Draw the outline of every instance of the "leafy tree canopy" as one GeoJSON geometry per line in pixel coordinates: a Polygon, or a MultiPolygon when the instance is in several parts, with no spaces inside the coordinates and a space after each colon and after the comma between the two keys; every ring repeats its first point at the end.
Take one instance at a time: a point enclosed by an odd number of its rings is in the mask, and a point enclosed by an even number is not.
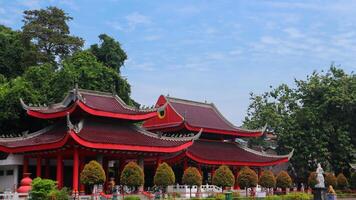
{"type": "Polygon", "coordinates": [[[24,20],[23,18],[24,26],[22,27],[23,33],[23,38],[27,41],[32,41],[38,51],[38,58],[42,63],[49,62],[55,63],[56,59],[62,59],[80,49],[83,45],[84,41],[80,38],[75,36],[71,36],[69,28],[67,22],[73,18],[68,15],[63,10],[56,7],[48,7],[47,9],[33,10],[28,10],[24,11],[24,20]]]}
{"type": "Polygon", "coordinates": [[[0,25],[0,74],[7,78],[14,78],[20,75],[30,66],[36,64],[35,53],[33,46],[30,42],[23,41],[22,36],[22,32],[18,31],[14,31],[7,27],[0,25]]]}
{"type": "Polygon", "coordinates": [[[104,34],[99,35],[99,36],[101,44],[97,44],[91,45],[90,50],[97,58],[97,60],[103,63],[107,66],[115,70],[119,73],[120,73],[120,69],[124,64],[125,60],[127,59],[127,55],[125,51],[121,48],[121,44],[117,41],[116,41],[111,37],[105,34],[104,34]]]}
{"type": "Polygon", "coordinates": [[[269,126],[269,130],[277,134],[278,152],[282,154],[290,152],[292,148],[295,150],[291,160],[293,175],[303,179],[298,181],[305,181],[310,171],[315,170],[317,162],[325,163],[326,170],[338,172],[343,171],[348,171],[350,161],[356,145],[356,100],[356,78],[355,74],[347,74],[342,70],[332,65],[326,73],[319,73],[315,72],[308,76],[306,80],[295,80],[296,88],[291,88],[284,84],[272,89],[268,92],[258,95],[251,94],[251,102],[248,109],[248,114],[244,121],[244,126],[248,128],[257,128],[261,127],[267,123],[269,126]]]}

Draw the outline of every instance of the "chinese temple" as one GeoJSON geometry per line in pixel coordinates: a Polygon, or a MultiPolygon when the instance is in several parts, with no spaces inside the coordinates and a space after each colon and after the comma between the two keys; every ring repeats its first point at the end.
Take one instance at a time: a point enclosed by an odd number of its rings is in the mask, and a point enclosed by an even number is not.
{"type": "Polygon", "coordinates": [[[154,172],[159,163],[166,162],[172,165],[179,183],[184,169],[190,166],[197,166],[204,178],[204,183],[209,183],[216,167],[223,164],[228,165],[236,174],[241,166],[250,166],[258,170],[262,167],[276,165],[280,163],[288,162],[292,154],[280,156],[267,154],[250,149],[234,141],[238,137],[259,137],[264,133],[264,129],[258,130],[247,130],[235,126],[228,121],[223,116],[213,104],[202,103],[163,96],[159,97],[155,107],[151,109],[140,109],[129,106],[115,94],[86,90],[75,88],[69,92],[62,102],[46,106],[38,106],[26,105],[21,99],[21,103],[29,116],[44,120],[50,125],[33,133],[24,134],[20,137],[12,138],[0,138],[0,190],[18,183],[22,174],[30,172],[33,177],[49,178],[57,181],[59,187],[65,186],[71,188],[74,194],[84,191],[84,186],[80,183],[79,175],[85,164],[92,160],[96,160],[101,163],[106,173],[107,180],[114,177],[119,184],[118,177],[125,164],[130,161],[136,161],[145,171],[145,186],[152,186],[154,172]],[[9,181],[3,181],[7,176],[9,181]]]}

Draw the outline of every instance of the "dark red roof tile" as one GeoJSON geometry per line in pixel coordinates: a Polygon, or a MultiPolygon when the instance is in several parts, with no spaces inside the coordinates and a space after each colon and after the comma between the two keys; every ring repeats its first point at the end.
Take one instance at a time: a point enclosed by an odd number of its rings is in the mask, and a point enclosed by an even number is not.
{"type": "Polygon", "coordinates": [[[196,157],[203,160],[214,162],[218,162],[247,163],[253,164],[254,163],[258,165],[260,163],[274,163],[279,161],[284,162],[289,159],[291,155],[280,156],[272,155],[267,154],[249,149],[247,147],[243,147],[236,143],[230,142],[215,141],[201,140],[196,140],[193,145],[188,148],[187,152],[196,157]]]}

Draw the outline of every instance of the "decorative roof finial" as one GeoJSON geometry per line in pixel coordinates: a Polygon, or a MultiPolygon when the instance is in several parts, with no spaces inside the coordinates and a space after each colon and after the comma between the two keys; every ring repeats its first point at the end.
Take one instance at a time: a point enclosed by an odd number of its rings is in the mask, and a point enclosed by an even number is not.
{"type": "Polygon", "coordinates": [[[67,126],[69,131],[72,130],[73,130],[74,126],[70,120],[70,114],[71,113],[67,112],[67,117],[66,115],[67,122],[67,126]]]}

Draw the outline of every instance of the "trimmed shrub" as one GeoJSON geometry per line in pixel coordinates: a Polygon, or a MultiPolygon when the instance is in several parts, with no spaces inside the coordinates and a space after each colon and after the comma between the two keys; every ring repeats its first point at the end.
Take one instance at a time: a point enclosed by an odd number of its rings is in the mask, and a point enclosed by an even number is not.
{"type": "Polygon", "coordinates": [[[223,188],[228,187],[229,187],[233,186],[235,182],[235,178],[232,172],[229,168],[229,167],[225,165],[221,165],[215,172],[213,176],[212,182],[213,184],[223,188]]]}
{"type": "Polygon", "coordinates": [[[127,196],[123,199],[126,200],[139,200],[141,199],[137,196],[127,196]]]}
{"type": "Polygon", "coordinates": [[[138,187],[143,185],[144,183],[144,173],[141,167],[136,164],[138,163],[134,162],[128,162],[130,163],[126,164],[121,174],[120,179],[121,184],[130,187],[138,187]]]}
{"type": "Polygon", "coordinates": [[[55,200],[69,200],[69,190],[65,187],[60,190],[55,190],[51,191],[48,195],[48,199],[55,200]]]}
{"type": "Polygon", "coordinates": [[[57,189],[57,185],[55,181],[48,179],[41,179],[39,176],[32,181],[32,189],[30,192],[30,199],[35,200],[46,200],[50,199],[61,200],[68,200],[69,198],[69,192],[67,188],[63,188],[60,190],[57,189]]]}
{"type": "Polygon", "coordinates": [[[257,185],[258,181],[258,177],[255,171],[249,168],[249,167],[245,167],[241,169],[238,175],[237,181],[238,185],[242,188],[246,188],[255,187],[257,185]]]}
{"type": "Polygon", "coordinates": [[[30,192],[31,199],[36,200],[47,200],[48,198],[48,194],[52,192],[53,191],[57,190],[57,186],[55,181],[48,179],[41,179],[39,176],[32,181],[32,189],[30,192]]]}
{"type": "Polygon", "coordinates": [[[84,184],[85,185],[92,186],[96,184],[103,184],[106,180],[105,172],[101,165],[97,162],[97,161],[93,160],[84,166],[84,168],[80,174],[80,182],[84,184]]]}
{"type": "Polygon", "coordinates": [[[350,183],[351,189],[356,189],[356,172],[355,172],[351,174],[350,183]]]}
{"type": "Polygon", "coordinates": [[[190,198],[191,196],[191,187],[194,185],[201,186],[202,184],[202,177],[198,169],[194,167],[189,167],[184,171],[182,179],[183,184],[190,186],[190,198]]]}
{"type": "Polygon", "coordinates": [[[175,183],[175,175],[172,169],[167,163],[163,162],[163,163],[159,165],[156,171],[154,178],[154,184],[158,186],[165,187],[166,187],[175,183]]]}
{"type": "Polygon", "coordinates": [[[316,172],[312,172],[309,174],[308,181],[308,186],[312,188],[314,188],[317,183],[318,185],[317,174],[316,172]]]}
{"type": "Polygon", "coordinates": [[[326,173],[325,176],[325,186],[328,187],[331,185],[333,188],[336,188],[337,184],[337,180],[334,174],[332,173],[326,173]]]}
{"type": "Polygon", "coordinates": [[[346,177],[345,177],[343,173],[340,173],[337,177],[337,188],[340,189],[346,189],[348,186],[348,181],[346,177]]]}
{"type": "Polygon", "coordinates": [[[267,196],[266,195],[265,200],[282,200],[282,196],[276,195],[269,195],[271,196],[267,196]]]}
{"type": "Polygon", "coordinates": [[[292,184],[292,180],[288,173],[285,171],[281,171],[278,175],[276,181],[276,186],[281,188],[283,189],[290,188],[292,184]]]}
{"type": "Polygon", "coordinates": [[[266,171],[263,171],[259,179],[259,185],[263,186],[261,187],[270,188],[274,188],[276,185],[276,179],[272,171],[268,170],[264,170],[266,171]]]}
{"type": "Polygon", "coordinates": [[[309,200],[313,199],[313,195],[305,193],[299,192],[292,192],[286,195],[283,195],[282,198],[284,200],[309,200]]]}
{"type": "Polygon", "coordinates": [[[195,185],[200,186],[202,183],[202,177],[198,169],[194,167],[188,167],[184,172],[182,179],[183,184],[185,184],[189,186],[191,186],[195,185]]]}

